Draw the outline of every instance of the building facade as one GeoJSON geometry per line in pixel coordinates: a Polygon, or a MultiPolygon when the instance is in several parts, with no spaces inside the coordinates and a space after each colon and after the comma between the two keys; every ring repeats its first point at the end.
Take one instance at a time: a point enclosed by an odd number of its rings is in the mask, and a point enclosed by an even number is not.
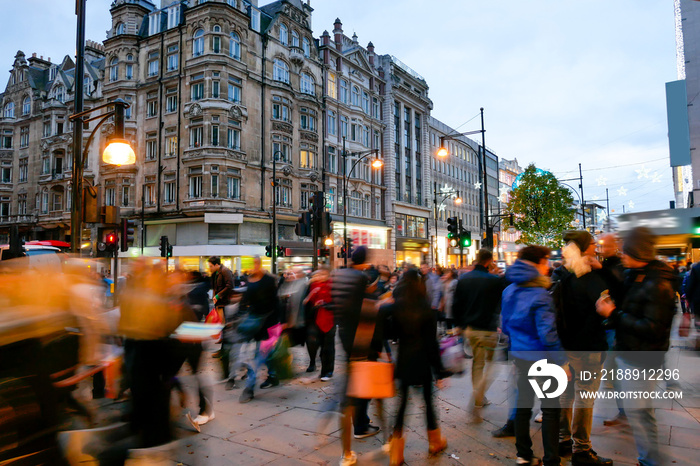
{"type": "MultiPolygon", "coordinates": [[[[497,247],[495,249],[500,260],[504,260],[509,265],[513,263],[517,258],[517,252],[521,246],[515,242],[520,239],[520,234],[514,228],[509,228],[509,219],[502,218],[497,247]]],[[[524,171],[519,165],[517,159],[509,160],[501,158],[499,161],[499,202],[504,206],[510,199],[510,192],[516,177],[524,171]]]]}

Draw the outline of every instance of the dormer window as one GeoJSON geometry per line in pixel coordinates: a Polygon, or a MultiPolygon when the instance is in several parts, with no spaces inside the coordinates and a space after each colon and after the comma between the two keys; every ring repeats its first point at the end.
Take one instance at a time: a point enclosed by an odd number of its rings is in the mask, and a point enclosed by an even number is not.
{"type": "Polygon", "coordinates": [[[149,17],[149,35],[159,34],[160,30],[161,24],[160,25],[161,17],[161,12],[154,12],[149,17]]]}

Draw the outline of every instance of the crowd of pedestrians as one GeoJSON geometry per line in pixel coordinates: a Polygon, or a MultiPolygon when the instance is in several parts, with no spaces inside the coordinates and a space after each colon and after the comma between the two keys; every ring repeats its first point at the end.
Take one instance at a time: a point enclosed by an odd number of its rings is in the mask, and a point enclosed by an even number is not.
{"type": "MultiPolygon", "coordinates": [[[[113,333],[119,336],[124,353],[120,394],[131,402],[129,419],[133,434],[128,441],[112,445],[114,465],[123,457],[125,448],[150,447],[171,441],[170,397],[178,392],[185,407],[187,394],[177,376],[187,362],[197,382],[198,413],[186,417],[196,431],[215,418],[211,381],[201,375],[204,347],[201,341],[171,338],[183,321],[215,323],[223,327],[214,351],[227,392],[239,389],[239,403],[254,402],[257,389],[273,388],[292,376],[289,346],[305,346],[310,360],[305,374],[339,386],[339,398],[328,407],[341,414],[341,466],[357,463],[351,442],[385,432],[385,450],[392,466],[404,463],[404,420],[412,386],[420,389],[424,401],[429,455],[436,455],[448,446],[440,427],[440,411],[433,397],[459,369],[445,359],[443,346],[458,341],[470,356],[471,391],[465,409],[468,423],[482,423],[497,350],[507,348],[513,371],[511,406],[506,424],[492,434],[496,437],[515,437],[516,465],[560,465],[562,457],[571,457],[571,465],[612,465],[614,461],[598,454],[591,442],[594,398],[584,394],[599,391],[602,378],[583,376],[609,370],[663,370],[678,300],[688,314],[700,307],[700,270],[697,266],[676,270],[655,258],[654,236],[646,228],[636,228],[621,241],[610,233],[596,239],[584,230],[564,233],[561,263],[552,264],[548,247],[533,245],[523,247],[505,273],[495,265],[492,251],[479,250],[473,263],[463,270],[433,268],[428,263],[391,270],[385,265],[371,265],[366,247],[354,248],[349,267],[332,270],[321,267],[309,274],[294,268],[277,277],[265,271],[258,256],[244,276],[228,269],[217,256],[207,259],[208,276],[198,272],[166,272],[163,268],[135,260],[121,293],[119,324],[113,333]],[[530,430],[536,399],[540,399],[543,459],[535,457],[530,430]],[[532,380],[537,371],[549,370],[555,365],[566,380],[552,380],[539,388],[532,380]],[[382,400],[395,395],[399,398],[391,421],[384,423],[382,400]],[[368,410],[373,399],[378,405],[377,425],[371,422],[368,410]],[[266,378],[258,384],[261,367],[267,367],[266,378]],[[542,391],[558,391],[555,397],[542,396],[542,391]],[[336,336],[342,350],[336,355],[336,336]]],[[[618,400],[618,414],[604,425],[629,424],[633,430],[640,466],[663,465],[658,446],[658,430],[651,400],[618,400]]],[[[654,380],[612,378],[614,390],[655,391],[654,380]]]]}

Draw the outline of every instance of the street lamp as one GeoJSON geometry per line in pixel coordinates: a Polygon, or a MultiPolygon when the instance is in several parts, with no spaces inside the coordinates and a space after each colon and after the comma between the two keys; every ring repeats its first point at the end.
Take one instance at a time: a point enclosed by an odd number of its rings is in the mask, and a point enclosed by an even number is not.
{"type": "Polygon", "coordinates": [[[357,165],[371,154],[375,154],[375,159],[371,162],[371,167],[375,169],[381,169],[383,166],[383,162],[379,154],[379,149],[373,149],[368,151],[348,153],[345,149],[346,145],[346,138],[343,136],[343,148],[342,152],[343,162],[343,227],[344,231],[343,236],[343,244],[345,249],[344,266],[347,267],[348,256],[350,252],[347,247],[348,242],[347,239],[347,186],[348,180],[357,165]],[[355,157],[359,157],[353,164],[348,173],[347,168],[347,156],[355,157]]]}
{"type": "Polygon", "coordinates": [[[444,190],[439,194],[443,197],[439,205],[438,201],[437,182],[434,182],[434,212],[435,234],[434,241],[435,265],[438,266],[438,212],[439,208],[447,199],[451,198],[456,195],[454,199],[455,204],[462,204],[462,199],[460,195],[460,191],[451,189],[447,190],[444,190]]]}
{"type": "Polygon", "coordinates": [[[273,199],[272,206],[272,233],[271,256],[272,271],[273,275],[277,273],[277,265],[276,261],[277,255],[277,239],[276,210],[278,186],[276,178],[276,163],[278,154],[285,156],[282,151],[277,150],[273,152],[272,162],[273,166],[272,175],[273,199]]]}
{"type": "Polygon", "coordinates": [[[481,129],[462,133],[454,133],[440,137],[440,146],[436,154],[440,159],[448,156],[449,152],[445,146],[444,142],[448,140],[454,140],[462,136],[466,136],[481,133],[482,138],[482,142],[479,146],[480,153],[477,158],[478,164],[478,168],[483,195],[483,200],[480,195],[479,207],[480,205],[480,227],[482,231],[486,230],[486,239],[483,245],[485,247],[492,247],[492,236],[488,223],[488,212],[489,208],[488,199],[488,183],[486,161],[486,151],[484,121],[484,108],[480,107],[481,123],[481,129]]]}
{"type": "Polygon", "coordinates": [[[125,109],[129,107],[128,103],[121,99],[115,100],[88,110],[79,112],[69,116],[69,120],[73,121],[77,131],[81,133],[81,142],[84,124],[95,120],[99,120],[87,139],[84,149],[74,147],[72,156],[73,168],[71,215],[71,252],[76,253],[80,252],[82,231],[82,186],[84,165],[90,145],[98,129],[110,118],[114,117],[114,133],[103,153],[102,159],[104,163],[120,166],[135,164],[135,154],[125,136],[124,119],[125,109]],[[93,117],[87,118],[92,112],[114,106],[114,109],[93,117]]]}

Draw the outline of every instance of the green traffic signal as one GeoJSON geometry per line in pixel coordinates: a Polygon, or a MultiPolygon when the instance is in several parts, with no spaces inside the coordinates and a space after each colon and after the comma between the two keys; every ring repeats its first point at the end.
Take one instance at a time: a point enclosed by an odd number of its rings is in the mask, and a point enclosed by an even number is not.
{"type": "Polygon", "coordinates": [[[471,245],[471,238],[465,238],[467,237],[463,238],[462,239],[462,245],[465,247],[470,247],[471,245]]]}

